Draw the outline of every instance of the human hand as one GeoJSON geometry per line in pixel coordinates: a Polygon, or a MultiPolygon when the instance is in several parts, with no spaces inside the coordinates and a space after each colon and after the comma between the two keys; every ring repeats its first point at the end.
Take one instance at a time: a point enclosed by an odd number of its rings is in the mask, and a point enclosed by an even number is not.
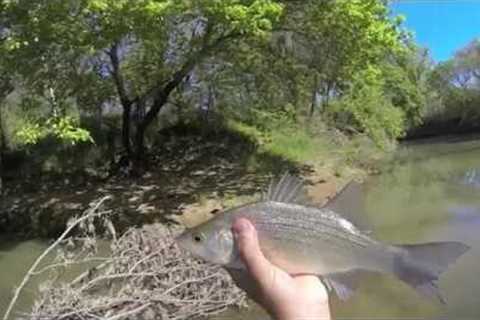
{"type": "MultiPolygon", "coordinates": [[[[254,227],[248,220],[242,218],[235,221],[232,228],[235,238],[236,243],[240,256],[248,271],[248,277],[251,283],[242,285],[237,276],[237,283],[246,290],[252,298],[266,309],[275,319],[280,320],[320,319],[325,320],[331,319],[327,291],[325,287],[318,277],[313,275],[306,275],[292,276],[278,267],[269,262],[262,252],[259,245],[257,232],[254,227]]],[[[242,282],[249,281],[244,277],[242,282]]],[[[231,271],[232,276],[238,275],[231,271]]]]}

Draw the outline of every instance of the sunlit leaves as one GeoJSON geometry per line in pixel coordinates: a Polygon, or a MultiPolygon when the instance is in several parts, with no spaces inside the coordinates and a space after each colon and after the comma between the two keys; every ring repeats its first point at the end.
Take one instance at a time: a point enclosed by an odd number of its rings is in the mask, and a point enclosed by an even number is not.
{"type": "Polygon", "coordinates": [[[250,34],[260,36],[271,30],[274,23],[278,21],[283,11],[283,6],[272,0],[253,0],[249,1],[235,0],[203,0],[199,1],[204,8],[206,13],[212,18],[220,21],[233,30],[242,34],[250,34]]]}
{"type": "Polygon", "coordinates": [[[340,80],[362,69],[369,63],[377,63],[388,55],[404,48],[402,41],[403,33],[399,27],[402,20],[392,19],[389,15],[388,7],[381,1],[375,0],[339,0],[337,1],[309,1],[310,10],[306,14],[305,30],[309,37],[321,46],[318,50],[319,61],[324,61],[334,70],[330,71],[340,80]],[[325,60],[320,59],[327,55],[325,60]]]}
{"type": "Polygon", "coordinates": [[[39,141],[47,136],[47,132],[44,127],[37,123],[27,123],[23,125],[23,126],[16,134],[17,137],[20,142],[24,144],[29,145],[37,144],[39,141]]]}
{"type": "Polygon", "coordinates": [[[77,121],[71,117],[67,116],[63,117],[55,117],[49,119],[43,123],[35,122],[27,122],[16,134],[21,143],[28,145],[36,144],[41,140],[48,136],[56,137],[61,141],[71,145],[74,145],[81,142],[85,142],[94,143],[94,142],[90,134],[87,130],[80,128],[77,121]]]}

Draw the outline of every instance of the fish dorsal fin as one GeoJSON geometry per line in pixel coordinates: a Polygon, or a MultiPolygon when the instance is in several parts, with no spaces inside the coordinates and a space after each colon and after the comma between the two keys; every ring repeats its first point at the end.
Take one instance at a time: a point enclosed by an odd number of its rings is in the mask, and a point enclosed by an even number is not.
{"type": "Polygon", "coordinates": [[[321,208],[328,209],[337,213],[354,224],[358,228],[366,232],[371,229],[371,227],[363,208],[363,203],[362,188],[361,184],[353,180],[348,183],[333,197],[321,208]]]}
{"type": "Polygon", "coordinates": [[[330,199],[327,202],[323,207],[329,209],[333,211],[342,211],[337,209],[342,206],[342,202],[350,201],[347,199],[357,192],[359,187],[360,187],[360,184],[353,180],[351,180],[338,192],[330,199]]]}
{"type": "Polygon", "coordinates": [[[263,200],[268,201],[272,201],[286,203],[301,203],[305,201],[306,195],[304,188],[304,184],[303,180],[286,172],[281,177],[278,181],[274,180],[270,183],[267,193],[263,195],[263,200]]]}

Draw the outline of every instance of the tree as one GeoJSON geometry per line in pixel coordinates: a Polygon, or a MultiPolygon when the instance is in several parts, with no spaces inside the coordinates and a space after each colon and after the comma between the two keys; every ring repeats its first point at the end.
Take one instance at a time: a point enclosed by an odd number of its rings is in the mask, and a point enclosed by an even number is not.
{"type": "Polygon", "coordinates": [[[5,98],[8,94],[12,92],[13,88],[11,81],[8,77],[8,75],[3,74],[0,78],[0,195],[3,190],[3,179],[2,179],[4,171],[4,160],[5,154],[7,150],[6,138],[4,126],[3,111],[3,103],[5,98]]]}
{"type": "MultiPolygon", "coordinates": [[[[0,195],[3,190],[3,179],[2,179],[4,171],[4,159],[7,148],[5,131],[4,127],[3,110],[3,104],[4,100],[13,90],[12,79],[9,73],[4,70],[0,64],[0,195]]],[[[5,4],[2,2],[0,5],[0,54],[4,57],[6,53],[4,45],[3,45],[6,40],[6,31],[5,33],[6,17],[4,11],[5,4]]]]}
{"type": "Polygon", "coordinates": [[[428,81],[429,77],[434,65],[430,58],[428,50],[417,47],[413,42],[408,42],[404,50],[398,52],[394,55],[391,55],[381,66],[382,76],[385,80],[384,87],[385,94],[391,99],[392,105],[404,112],[407,126],[412,127],[420,125],[425,111],[427,107],[434,99],[435,93],[428,81]]]}
{"type": "Polygon", "coordinates": [[[442,115],[446,118],[460,118],[460,123],[476,121],[479,117],[478,104],[480,101],[480,41],[474,40],[464,48],[458,51],[452,59],[438,64],[433,70],[429,80],[431,85],[439,93],[444,111],[442,115]]]}
{"type": "Polygon", "coordinates": [[[272,0],[235,0],[221,1],[211,0],[189,1],[145,0],[140,1],[126,0],[43,1],[18,0],[9,2],[8,9],[10,20],[9,48],[17,63],[25,63],[25,67],[18,70],[41,95],[45,90],[45,78],[61,98],[79,95],[79,89],[85,92],[96,91],[98,84],[110,82],[123,111],[123,144],[129,158],[143,159],[145,147],[145,132],[168,101],[172,93],[196,67],[220,51],[233,49],[232,43],[243,38],[263,38],[282,13],[282,6],[272,0]],[[131,148],[132,126],[136,127],[131,148]],[[47,75],[39,84],[39,74],[47,75]]]}
{"type": "Polygon", "coordinates": [[[401,39],[405,36],[400,27],[403,20],[401,17],[391,18],[388,7],[384,1],[372,0],[362,1],[355,0],[351,1],[305,1],[302,17],[305,21],[298,28],[295,15],[291,15],[292,21],[286,22],[287,28],[291,28],[296,35],[303,52],[302,56],[311,73],[312,94],[311,115],[315,112],[315,95],[321,95],[326,106],[333,95],[339,96],[350,83],[353,75],[373,65],[379,64],[388,56],[405,49],[401,39]]]}

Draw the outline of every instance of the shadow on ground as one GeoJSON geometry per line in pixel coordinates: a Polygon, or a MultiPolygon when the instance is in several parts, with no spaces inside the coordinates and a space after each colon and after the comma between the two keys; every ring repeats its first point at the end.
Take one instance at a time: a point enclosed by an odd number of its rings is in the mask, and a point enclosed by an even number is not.
{"type": "Polygon", "coordinates": [[[265,189],[272,177],[288,171],[305,176],[312,172],[312,168],[297,164],[280,157],[259,152],[255,142],[238,133],[224,129],[215,131],[179,126],[159,133],[158,142],[153,146],[149,161],[149,168],[141,177],[131,178],[119,175],[104,179],[82,172],[52,176],[43,176],[28,180],[11,182],[6,194],[2,196],[0,206],[0,233],[16,233],[28,237],[54,237],[62,231],[69,218],[80,213],[87,208],[92,201],[107,195],[113,196],[108,205],[114,212],[113,219],[117,228],[121,229],[153,222],[178,223],[178,217],[195,207],[196,211],[215,211],[225,205],[225,199],[237,199],[253,197],[265,189]],[[208,203],[203,209],[200,203],[208,203]]]}

